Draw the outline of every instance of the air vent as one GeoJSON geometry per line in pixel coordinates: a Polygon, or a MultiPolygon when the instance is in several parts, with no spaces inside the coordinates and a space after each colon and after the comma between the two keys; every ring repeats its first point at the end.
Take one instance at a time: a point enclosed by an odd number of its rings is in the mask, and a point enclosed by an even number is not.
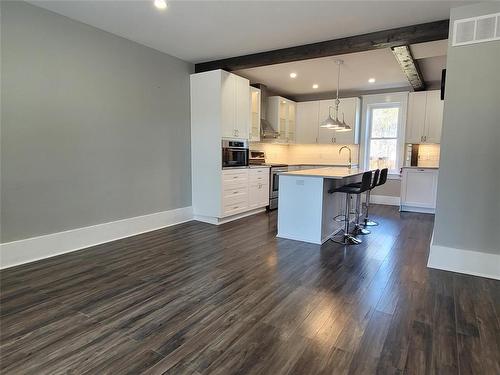
{"type": "Polygon", "coordinates": [[[500,13],[485,15],[477,17],[458,20],[454,22],[453,37],[453,46],[458,46],[496,40],[500,40],[500,13]]]}

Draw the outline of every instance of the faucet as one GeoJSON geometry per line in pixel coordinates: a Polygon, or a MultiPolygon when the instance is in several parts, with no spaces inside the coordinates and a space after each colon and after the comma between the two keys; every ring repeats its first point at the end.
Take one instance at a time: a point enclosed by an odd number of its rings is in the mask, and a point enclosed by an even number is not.
{"type": "Polygon", "coordinates": [[[348,167],[350,170],[352,166],[351,149],[347,146],[342,146],[339,151],[339,155],[340,155],[343,149],[347,149],[349,152],[348,167]]]}

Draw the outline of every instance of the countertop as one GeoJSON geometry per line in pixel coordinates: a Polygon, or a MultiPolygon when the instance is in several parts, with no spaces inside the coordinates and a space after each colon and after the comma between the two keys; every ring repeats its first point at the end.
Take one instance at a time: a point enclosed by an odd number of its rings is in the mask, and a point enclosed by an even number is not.
{"type": "Polygon", "coordinates": [[[433,166],[435,167],[429,166],[404,166],[401,168],[412,169],[439,169],[439,166],[433,166]]]}
{"type": "Polygon", "coordinates": [[[324,167],[326,168],[321,168],[302,170],[298,171],[284,172],[280,175],[300,176],[307,177],[319,177],[331,179],[341,179],[355,176],[360,175],[368,170],[357,168],[351,168],[351,169],[344,167],[324,167]]]}

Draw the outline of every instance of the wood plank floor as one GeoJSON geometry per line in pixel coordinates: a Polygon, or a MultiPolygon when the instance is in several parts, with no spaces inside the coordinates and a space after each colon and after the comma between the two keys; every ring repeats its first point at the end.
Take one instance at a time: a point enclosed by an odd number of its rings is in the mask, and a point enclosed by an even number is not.
{"type": "Polygon", "coordinates": [[[433,215],[401,214],[392,206],[374,206],[374,219],[380,222],[360,246],[345,248],[330,242],[320,246],[276,238],[276,213],[264,213],[217,227],[194,221],[7,270],[1,272],[1,374],[12,374],[309,374],[500,374],[500,282],[425,268],[433,224],[433,215]]]}

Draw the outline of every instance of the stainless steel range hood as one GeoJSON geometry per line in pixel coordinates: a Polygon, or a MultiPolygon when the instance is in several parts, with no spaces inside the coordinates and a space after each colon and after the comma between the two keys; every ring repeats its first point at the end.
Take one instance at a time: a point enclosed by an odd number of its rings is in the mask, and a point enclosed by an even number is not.
{"type": "Polygon", "coordinates": [[[261,112],[260,127],[260,131],[261,141],[271,141],[276,140],[279,136],[279,132],[275,130],[266,117],[267,115],[267,102],[268,94],[267,87],[262,84],[257,84],[252,86],[261,89],[261,112]]]}

